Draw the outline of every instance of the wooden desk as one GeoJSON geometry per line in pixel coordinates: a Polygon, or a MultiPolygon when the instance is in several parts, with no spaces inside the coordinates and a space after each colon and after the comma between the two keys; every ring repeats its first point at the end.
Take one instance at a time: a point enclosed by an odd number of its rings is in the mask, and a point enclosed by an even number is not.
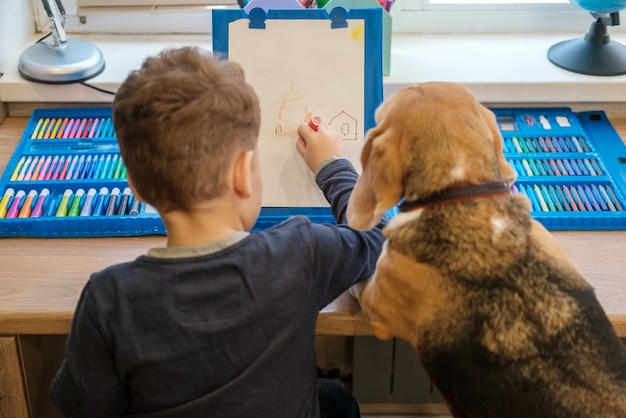
{"type": "MultiPolygon", "coordinates": [[[[3,372],[0,378],[0,416],[20,418],[37,415],[47,408],[47,387],[39,387],[37,379],[43,379],[44,386],[49,383],[50,374],[56,370],[58,363],[46,364],[48,352],[52,351],[57,362],[61,358],[64,336],[69,332],[72,315],[81,290],[91,273],[112,264],[131,260],[151,247],[164,245],[165,238],[161,236],[123,238],[62,238],[58,239],[14,238],[0,238],[0,252],[4,261],[0,264],[0,368],[3,372]]],[[[626,231],[564,231],[553,233],[586,278],[595,288],[599,299],[620,336],[626,338],[626,231]]],[[[317,331],[318,335],[372,335],[372,331],[357,303],[347,295],[343,295],[324,309],[319,315],[317,331]]],[[[18,143],[27,122],[27,118],[7,118],[0,128],[0,170],[3,170],[18,143]]],[[[622,137],[626,139],[626,120],[618,120],[613,123],[622,137]]]]}

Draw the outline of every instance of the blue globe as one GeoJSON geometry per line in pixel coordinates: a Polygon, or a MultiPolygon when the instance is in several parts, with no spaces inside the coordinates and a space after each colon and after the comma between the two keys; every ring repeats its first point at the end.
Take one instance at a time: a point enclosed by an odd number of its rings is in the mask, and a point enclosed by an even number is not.
{"type": "Polygon", "coordinates": [[[568,0],[573,4],[574,4],[587,11],[600,14],[606,14],[618,12],[626,7],[626,0],[568,0]]]}

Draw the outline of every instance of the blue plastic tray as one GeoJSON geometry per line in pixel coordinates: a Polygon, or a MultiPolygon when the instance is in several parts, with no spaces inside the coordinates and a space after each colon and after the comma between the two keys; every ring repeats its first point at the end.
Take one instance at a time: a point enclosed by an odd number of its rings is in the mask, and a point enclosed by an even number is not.
{"type": "MultiPolygon", "coordinates": [[[[0,236],[67,237],[132,236],[167,233],[158,214],[144,205],[133,205],[134,199],[131,194],[122,200],[127,183],[112,122],[110,108],[82,108],[78,109],[38,109],[34,111],[0,181],[0,192],[3,199],[11,188],[14,196],[5,200],[7,213],[18,195],[22,195],[14,217],[7,218],[0,201],[0,236]],[[48,191],[39,217],[18,217],[28,196],[33,195],[28,207],[33,209],[44,188],[48,191]],[[109,193],[102,196],[103,210],[110,206],[114,214],[94,213],[98,203],[97,195],[104,189],[109,193]],[[76,198],[78,210],[89,206],[91,214],[71,213],[71,207],[76,198]],[[62,209],[57,217],[58,207],[64,194],[67,194],[67,214],[62,209]],[[88,205],[85,198],[93,188],[96,194],[88,205]],[[115,199],[111,199],[111,191],[120,190],[115,199]]],[[[602,111],[575,113],[567,108],[510,108],[494,110],[504,139],[505,155],[519,175],[512,191],[527,194],[533,205],[532,216],[552,230],[591,230],[626,229],[626,147],[602,111]]],[[[253,231],[265,230],[293,215],[304,214],[317,223],[335,223],[329,208],[263,208],[253,231]]]]}

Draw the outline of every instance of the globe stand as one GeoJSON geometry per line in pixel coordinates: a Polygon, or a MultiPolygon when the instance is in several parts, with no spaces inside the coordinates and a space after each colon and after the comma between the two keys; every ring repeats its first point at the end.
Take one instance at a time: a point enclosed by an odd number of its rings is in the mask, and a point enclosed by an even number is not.
{"type": "Polygon", "coordinates": [[[566,70],[587,75],[608,76],[626,74],[626,46],[610,39],[607,26],[615,26],[620,24],[619,17],[619,12],[614,12],[606,16],[601,16],[591,13],[596,19],[583,38],[572,39],[555,44],[548,51],[548,59],[555,65],[566,70]]]}

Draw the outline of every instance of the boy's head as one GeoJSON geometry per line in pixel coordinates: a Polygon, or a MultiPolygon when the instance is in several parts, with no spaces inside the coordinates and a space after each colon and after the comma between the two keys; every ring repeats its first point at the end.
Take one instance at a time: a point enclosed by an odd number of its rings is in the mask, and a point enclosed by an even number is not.
{"type": "Polygon", "coordinates": [[[140,69],[131,73],[118,90],[113,103],[113,118],[121,154],[127,169],[128,176],[138,194],[161,212],[189,209],[194,204],[221,196],[227,189],[229,164],[237,152],[256,149],[260,120],[260,109],[258,99],[251,86],[246,83],[242,69],[235,63],[219,59],[196,48],[186,47],[164,51],[157,56],[146,59],[140,69]]]}

